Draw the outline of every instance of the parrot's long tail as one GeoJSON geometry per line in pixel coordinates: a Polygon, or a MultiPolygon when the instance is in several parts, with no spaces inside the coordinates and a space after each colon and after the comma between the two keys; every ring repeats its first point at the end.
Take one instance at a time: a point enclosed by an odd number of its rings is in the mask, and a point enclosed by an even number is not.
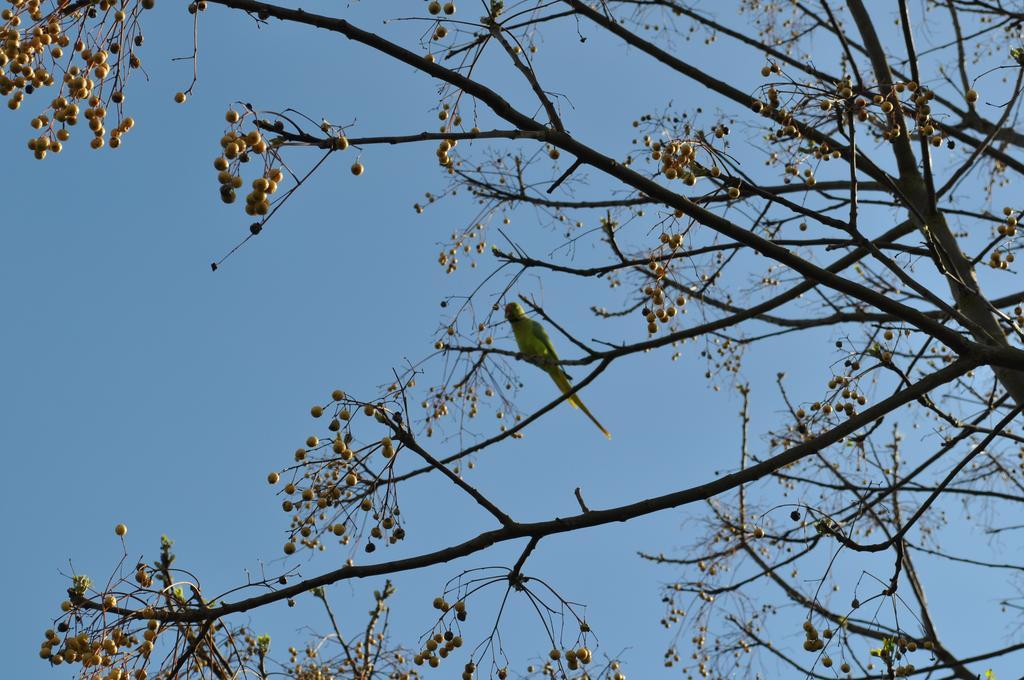
{"type": "MultiPolygon", "coordinates": [[[[581,410],[597,427],[602,432],[606,438],[610,440],[612,436],[588,409],[579,398],[578,394],[574,394],[567,400],[573,407],[581,410]]],[[[572,388],[571,384],[564,372],[556,367],[548,372],[563,394],[570,392],[572,388]]]]}

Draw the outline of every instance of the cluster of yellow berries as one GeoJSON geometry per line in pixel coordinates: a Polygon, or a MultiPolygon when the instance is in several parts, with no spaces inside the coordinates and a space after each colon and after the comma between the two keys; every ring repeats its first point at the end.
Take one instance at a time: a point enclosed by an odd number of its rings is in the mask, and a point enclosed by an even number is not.
{"type": "MultiPolygon", "coordinates": [[[[666,616],[660,620],[660,624],[666,628],[670,628],[681,621],[686,615],[686,610],[676,605],[675,599],[674,595],[664,597],[664,601],[669,605],[667,609],[666,616]]],[[[673,590],[680,592],[683,588],[682,584],[677,583],[673,585],[673,590]]],[[[677,657],[675,661],[679,660],[677,657]]]]}
{"type": "MultiPolygon", "coordinates": [[[[108,669],[103,674],[96,672],[89,676],[101,680],[146,680],[148,673],[143,666],[130,672],[128,665],[146,664],[160,630],[160,623],[155,620],[149,620],[140,640],[133,634],[128,634],[118,627],[98,639],[92,639],[86,632],[67,636],[62,640],[55,630],[47,630],[39,653],[40,657],[54,665],[80,663],[83,668],[108,669]]],[[[66,624],[61,624],[62,628],[66,629],[66,624]]]]}
{"type": "Polygon", "coordinates": [[[909,663],[895,664],[896,662],[905,660],[907,654],[917,651],[920,646],[931,651],[935,646],[929,639],[920,644],[916,641],[902,636],[894,640],[889,638],[881,648],[877,648],[870,651],[871,655],[881,659],[892,672],[892,677],[906,677],[912,675],[915,670],[915,666],[909,663]]]}
{"type": "Polygon", "coordinates": [[[706,625],[702,625],[697,628],[697,634],[690,639],[695,651],[691,655],[691,659],[698,660],[697,669],[699,674],[703,677],[708,677],[710,673],[707,665],[711,658],[706,650],[708,629],[706,625]]]}
{"type": "MultiPolygon", "coordinates": [[[[428,426],[426,432],[428,437],[433,436],[433,423],[451,414],[449,406],[454,402],[459,413],[474,419],[479,413],[480,391],[476,385],[463,381],[452,392],[443,387],[428,387],[429,396],[419,404],[428,412],[424,419],[428,426]]],[[[479,323],[476,328],[479,344],[487,346],[494,344],[494,337],[489,334],[484,335],[488,329],[487,324],[479,323]]],[[[495,396],[495,389],[487,385],[483,390],[483,394],[487,399],[495,396]]],[[[444,340],[437,340],[434,344],[435,350],[444,350],[447,345],[444,340]]],[[[499,409],[494,414],[499,421],[505,421],[507,413],[499,409]]],[[[449,326],[445,334],[450,337],[456,335],[455,326],[449,326]]],[[[503,387],[510,392],[515,386],[508,381],[503,387]]],[[[522,414],[515,414],[514,419],[518,424],[523,418],[522,414]]],[[[505,432],[509,427],[503,423],[499,427],[499,431],[505,432]]],[[[513,438],[522,438],[522,433],[514,433],[513,438]]],[[[472,461],[467,464],[471,470],[475,465],[472,461]]],[[[498,305],[494,304],[493,311],[498,311],[498,305]]],[[[454,471],[459,473],[459,467],[455,466],[454,471]]]]}
{"type": "MultiPolygon", "coordinates": [[[[327,427],[333,435],[324,440],[311,434],[294,454],[294,461],[305,470],[301,479],[284,484],[283,492],[287,497],[282,502],[282,511],[292,513],[290,538],[283,548],[286,555],[294,554],[299,546],[323,551],[325,547],[322,537],[330,535],[337,537],[342,545],[347,545],[354,539],[349,533],[349,522],[354,520],[352,512],[345,513],[344,508],[350,506],[363,512],[370,512],[374,522],[369,532],[372,539],[386,539],[392,544],[405,538],[405,530],[400,525],[400,509],[395,502],[385,508],[376,508],[373,500],[374,480],[364,481],[359,473],[360,468],[367,469],[370,456],[379,450],[387,465],[391,465],[396,454],[395,442],[387,435],[377,443],[355,451],[349,446],[353,440],[351,431],[341,433],[342,428],[352,419],[352,406],[343,390],[334,390],[328,405],[334,412],[327,427]],[[329,450],[330,454],[312,457],[312,453],[329,450]],[[336,509],[337,513],[329,513],[327,509],[336,509]]],[[[365,414],[383,420],[379,407],[367,403],[362,407],[365,414]]],[[[311,416],[318,419],[326,414],[325,406],[315,405],[310,410],[311,416]]],[[[281,473],[274,471],[267,475],[268,484],[275,485],[281,481],[281,473]]],[[[365,546],[367,552],[372,552],[377,548],[371,540],[365,546]]]]}
{"type": "Polygon", "coordinates": [[[474,269],[477,265],[476,260],[471,257],[475,254],[480,255],[487,251],[485,239],[484,224],[479,222],[462,233],[453,232],[449,243],[438,255],[438,264],[446,269],[446,273],[451,274],[458,269],[460,253],[471,256],[470,267],[474,269]]]}
{"type": "MultiPolygon", "coordinates": [[[[451,167],[454,162],[450,154],[458,143],[458,139],[444,139],[440,141],[436,151],[436,155],[440,166],[447,168],[451,167]]],[[[442,113],[447,119],[447,109],[442,109],[442,113]]]]}
{"type": "MultiPolygon", "coordinates": [[[[307,646],[304,650],[305,657],[313,661],[306,663],[300,663],[298,660],[298,649],[291,645],[288,650],[290,656],[289,663],[294,674],[294,677],[303,680],[327,680],[334,677],[331,673],[331,669],[328,663],[319,663],[315,661],[319,655],[319,648],[314,646],[307,646]]],[[[342,672],[341,668],[338,672],[342,672]]]]}
{"type": "MultiPolygon", "coordinates": [[[[436,420],[449,415],[449,403],[451,399],[442,391],[438,390],[429,400],[425,400],[421,403],[421,407],[432,412],[426,416],[426,421],[436,420]]],[[[467,390],[462,397],[473,401],[473,396],[470,396],[470,390],[467,390]]],[[[443,348],[444,344],[441,340],[434,344],[439,349],[443,348]]],[[[459,399],[460,394],[454,397],[459,399]]]]}
{"type": "MultiPolygon", "coordinates": [[[[222,155],[215,159],[214,166],[220,186],[221,200],[229,204],[236,200],[236,190],[241,188],[243,183],[240,173],[240,164],[248,162],[252,154],[265,155],[269,146],[259,130],[254,129],[244,133],[240,130],[229,130],[221,139],[222,155]]],[[[253,180],[250,191],[246,196],[245,213],[251,216],[259,216],[268,215],[270,208],[270,196],[277,192],[279,183],[283,180],[283,172],[278,168],[268,167],[262,176],[253,180]]],[[[239,124],[241,117],[237,111],[229,109],[224,118],[233,126],[239,124]]]]}
{"type": "MultiPolygon", "coordinates": [[[[905,132],[901,129],[898,106],[913,113],[915,127],[914,134],[925,139],[934,146],[941,146],[945,138],[931,118],[930,101],[935,96],[932,92],[914,82],[902,82],[894,84],[888,91],[858,97],[851,78],[848,76],[835,84],[834,95],[817,100],[822,113],[827,115],[837,104],[841,104],[859,121],[863,122],[873,119],[879,122],[882,129],[882,137],[887,141],[894,141],[905,132]],[[903,93],[909,93],[909,99],[901,103],[903,93]],[[872,106],[877,107],[877,113],[872,111],[872,106]]],[[[795,116],[798,110],[807,106],[807,102],[800,103],[791,110],[787,110],[782,104],[779,91],[773,86],[766,89],[766,101],[755,101],[752,106],[754,111],[778,123],[779,127],[771,131],[765,138],[769,141],[801,140],[803,136],[800,125],[795,116]]],[[[790,183],[792,177],[801,177],[808,186],[814,186],[816,182],[813,172],[809,168],[800,173],[797,162],[787,163],[785,181],[790,183]]],[[[841,153],[825,144],[816,145],[811,144],[811,153],[815,159],[825,161],[841,157],[841,153]]],[[[780,73],[778,65],[770,64],[760,69],[763,76],[780,73]]],[[[972,103],[977,100],[977,93],[972,90],[967,93],[967,100],[972,103]]]]}
{"type": "Polygon", "coordinates": [[[146,588],[150,587],[153,582],[153,576],[147,569],[145,565],[141,564],[137,566],[134,576],[134,579],[141,587],[146,588]]]}
{"type": "MultiPolygon", "coordinates": [[[[19,109],[27,96],[44,87],[58,85],[60,90],[44,112],[31,119],[30,126],[43,134],[28,140],[28,148],[40,161],[49,153],[59,153],[70,136],[69,128],[78,124],[80,111],[79,102],[88,102],[84,115],[93,134],[90,146],[96,150],[105,146],[108,140],[111,148],[119,147],[121,136],[134,126],[131,117],[121,118],[120,106],[125,99],[122,88],[104,94],[104,85],[111,80],[123,88],[129,71],[142,65],[137,56],[119,41],[128,39],[138,48],[144,41],[135,21],[126,29],[122,25],[139,11],[136,7],[119,6],[114,12],[114,0],[100,0],[91,12],[64,17],[59,10],[45,15],[40,0],[9,0],[12,6],[0,12],[3,24],[0,28],[0,95],[9,97],[6,104],[11,111],[19,109]],[[55,78],[47,64],[57,64],[70,46],[73,60],[77,54],[82,63],[60,66],[63,76],[55,78]],[[118,121],[108,134],[104,121],[109,103],[116,104],[118,121]],[[85,23],[97,16],[101,16],[93,32],[88,30],[85,23]],[[73,43],[68,34],[77,27],[78,37],[73,43]],[[20,28],[25,17],[31,22],[27,28],[20,28]],[[123,67],[127,51],[127,68],[123,67]]],[[[145,9],[152,6],[152,2],[145,0],[137,6],[145,9]]]]}
{"type": "Polygon", "coordinates": [[[265,655],[269,652],[271,640],[269,635],[255,635],[247,629],[243,628],[238,632],[241,634],[246,645],[245,652],[248,656],[261,655],[265,655]]]}
{"type": "Polygon", "coordinates": [[[1005,270],[1009,268],[1010,264],[1014,262],[1015,258],[1014,254],[1011,252],[1004,255],[999,250],[992,250],[989,257],[988,266],[993,269],[1005,270]]]}
{"type": "MultiPolygon", "coordinates": [[[[848,376],[835,376],[828,381],[827,385],[829,390],[841,390],[836,396],[841,396],[844,401],[837,401],[833,403],[829,401],[811,403],[810,409],[814,412],[820,412],[827,415],[832,413],[843,414],[851,417],[857,413],[857,406],[864,406],[868,397],[851,387],[852,379],[848,376]]],[[[796,413],[798,420],[802,420],[807,414],[801,407],[796,413]]],[[[883,352],[882,360],[888,360],[884,357],[887,353],[891,360],[891,353],[883,352]]]]}
{"type": "Polygon", "coordinates": [[[838,159],[843,156],[839,150],[832,149],[828,142],[822,142],[821,144],[815,145],[811,144],[813,149],[812,154],[816,160],[826,161],[838,159]]]}
{"type": "Polygon", "coordinates": [[[444,613],[454,611],[459,621],[465,621],[468,616],[466,608],[465,601],[460,599],[453,604],[448,603],[443,596],[433,598],[432,607],[444,613]]]}
{"type": "MultiPolygon", "coordinates": [[[[1007,238],[1011,238],[1016,237],[1019,218],[1018,219],[1019,212],[1009,207],[1003,208],[1004,220],[997,228],[997,232],[1000,237],[1007,238]]],[[[989,255],[988,266],[994,269],[999,269],[1006,270],[1015,260],[1015,256],[1011,251],[1004,254],[999,250],[994,248],[989,255]]]]}
{"type": "MultiPolygon", "coordinates": [[[[421,407],[428,413],[423,417],[428,426],[426,432],[428,437],[433,435],[433,423],[439,421],[451,413],[450,405],[454,404],[459,414],[464,414],[471,418],[478,416],[481,399],[481,391],[475,384],[469,383],[460,385],[451,392],[441,387],[429,387],[429,397],[421,402],[421,407]]],[[[492,398],[495,394],[495,390],[489,386],[485,386],[482,391],[485,398],[492,398]]],[[[488,335],[481,340],[482,345],[493,345],[493,337],[488,335]]],[[[506,414],[499,410],[495,414],[498,421],[504,421],[506,414]]],[[[445,342],[438,340],[434,347],[441,349],[445,348],[445,342]]],[[[505,390],[512,390],[514,386],[510,383],[505,383],[505,390]]],[[[500,431],[505,431],[507,427],[503,422],[499,427],[500,431]]],[[[518,423],[522,418],[521,414],[517,414],[514,419],[518,423]]],[[[471,470],[475,465],[471,462],[468,465],[471,470]]],[[[480,332],[484,330],[481,325],[477,327],[480,332]]]]}
{"type": "Polygon", "coordinates": [[[1019,220],[1018,216],[1019,212],[1009,207],[1004,207],[1003,212],[1005,219],[1004,223],[997,228],[999,235],[1004,236],[1011,237],[1015,236],[1019,220]]]}
{"type": "MultiPolygon", "coordinates": [[[[413,658],[414,665],[421,666],[425,664],[432,668],[436,668],[440,666],[442,660],[447,658],[454,650],[462,646],[463,640],[461,636],[454,634],[452,630],[447,630],[442,633],[437,633],[427,639],[423,647],[413,658]]],[[[462,677],[466,679],[471,680],[476,665],[469,661],[464,667],[462,677]]]]}
{"type": "MultiPolygon", "coordinates": [[[[693,160],[694,153],[701,150],[712,153],[713,149],[704,130],[694,130],[690,123],[684,122],[686,116],[656,117],[651,114],[645,114],[633,122],[633,127],[653,128],[660,134],[666,134],[665,129],[671,125],[676,132],[670,133],[674,137],[666,141],[656,141],[648,134],[643,135],[643,145],[651,150],[651,159],[663,163],[660,171],[669,179],[681,178],[692,186],[697,177],[709,176],[718,177],[723,170],[714,164],[711,170],[693,160]]],[[[711,126],[711,133],[717,139],[723,139],[730,133],[729,126],[721,122],[711,126]]],[[[630,166],[633,156],[629,156],[623,163],[630,166]]],[[[552,158],[558,158],[556,153],[552,158]]],[[[634,145],[638,141],[633,139],[634,145]]]]}
{"type": "Polygon", "coordinates": [[[35,89],[54,84],[55,80],[53,76],[42,62],[47,52],[47,47],[52,46],[50,53],[53,58],[62,54],[62,48],[70,44],[70,39],[64,34],[58,19],[52,19],[43,25],[40,2],[34,2],[30,8],[23,4],[21,8],[25,8],[32,21],[41,23],[23,36],[18,27],[21,22],[21,16],[15,13],[15,9],[8,8],[0,12],[0,18],[6,22],[0,29],[0,44],[3,48],[0,52],[0,94],[5,96],[14,93],[8,101],[8,108],[16,110],[24,99],[25,94],[31,94],[35,89]]]}
{"type": "MultiPolygon", "coordinates": [[[[545,662],[543,666],[538,669],[531,665],[527,667],[527,672],[531,674],[536,672],[542,677],[554,679],[567,678],[557,660],[550,660],[545,662]]],[[[626,676],[619,670],[621,666],[618,661],[612,661],[601,677],[605,680],[625,680],[626,676]]],[[[588,671],[584,670],[580,675],[575,676],[574,680],[591,680],[592,676],[588,671]]],[[[574,657],[574,661],[566,664],[572,670],[580,670],[580,664],[578,657],[574,657]]],[[[573,650],[569,650],[565,653],[567,659],[573,650]]],[[[560,653],[559,650],[552,650],[551,654],[560,653]]],[[[499,678],[507,677],[499,673],[499,678]]]]}
{"type": "MultiPolygon", "coordinates": [[[[824,112],[832,109],[836,100],[846,101],[860,122],[869,120],[873,115],[868,108],[872,105],[877,106],[884,118],[885,129],[882,136],[887,141],[893,141],[901,136],[903,132],[896,117],[896,107],[900,106],[905,110],[912,111],[915,127],[914,136],[927,140],[932,146],[939,147],[946,140],[945,136],[932,119],[930,102],[934,97],[934,92],[911,81],[895,83],[889,91],[872,95],[870,101],[863,97],[855,97],[852,80],[848,76],[836,85],[835,99],[822,99],[819,105],[824,112]],[[903,96],[907,96],[907,101],[900,102],[903,96]]],[[[977,91],[969,90],[966,94],[967,101],[972,104],[978,99],[977,91]]]]}
{"type": "MultiPolygon", "coordinates": [[[[667,324],[681,311],[685,313],[681,308],[687,304],[687,298],[682,294],[677,295],[673,305],[671,300],[667,299],[665,291],[660,284],[647,285],[643,290],[644,295],[649,299],[651,306],[645,306],[642,310],[642,314],[647,324],[647,332],[653,335],[659,331],[659,323],[667,324]]],[[[651,261],[651,270],[660,277],[664,276],[664,270],[659,263],[651,261]]]]}
{"type": "MultiPolygon", "coordinates": [[[[414,664],[418,666],[426,664],[432,668],[437,668],[443,659],[447,658],[454,650],[460,648],[463,643],[463,638],[449,628],[441,632],[436,632],[426,640],[423,647],[413,658],[414,664]]],[[[465,601],[460,599],[453,604],[448,603],[443,596],[433,598],[432,607],[442,612],[442,616],[454,611],[454,617],[459,621],[467,621],[468,613],[465,601]]],[[[475,664],[468,662],[465,666],[462,676],[464,679],[471,680],[472,676],[476,669],[475,664]]]]}
{"type": "MultiPolygon", "coordinates": [[[[784,173],[783,182],[787,184],[791,183],[793,179],[802,179],[807,186],[815,186],[816,180],[813,169],[809,167],[805,167],[802,173],[796,163],[789,163],[784,166],[784,173]]],[[[816,148],[816,152],[820,152],[816,148]]]]}
{"type": "Polygon", "coordinates": [[[298,680],[334,680],[336,677],[328,664],[322,664],[310,663],[306,664],[300,663],[296,663],[289,669],[292,672],[288,675],[298,680]]]}
{"type": "Polygon", "coordinates": [[[767,136],[769,140],[781,140],[787,138],[801,139],[803,135],[792,112],[781,105],[780,92],[772,85],[766,91],[767,101],[755,101],[752,105],[752,109],[766,118],[771,118],[781,126],[767,136]]]}
{"type": "MultiPolygon", "coordinates": [[[[589,664],[592,660],[592,652],[587,646],[581,646],[577,649],[571,648],[564,651],[564,656],[566,664],[569,670],[578,670],[581,665],[589,664]]],[[[549,653],[549,658],[553,661],[557,661],[563,657],[563,652],[558,649],[552,649],[549,653]]]]}
{"type": "Polygon", "coordinates": [[[283,179],[283,174],[280,169],[273,168],[268,170],[264,176],[254,179],[251,185],[252,189],[246,196],[246,213],[250,215],[265,215],[269,211],[270,201],[269,197],[277,191],[279,182],[283,179]]]}
{"type": "Polygon", "coordinates": [[[696,152],[701,143],[679,139],[666,142],[652,141],[649,136],[645,136],[644,145],[650,147],[652,160],[660,162],[660,171],[667,180],[681,179],[685,184],[692,186],[696,184],[698,177],[709,174],[713,177],[718,177],[721,173],[719,166],[714,166],[708,170],[697,161],[696,152]]]}
{"type": "MultiPolygon", "coordinates": [[[[663,232],[659,237],[660,244],[668,247],[673,251],[677,250],[683,246],[683,234],[671,234],[663,232]]],[[[677,214],[677,218],[682,216],[677,214]]]]}
{"type": "MultiPolygon", "coordinates": [[[[897,95],[905,90],[911,93],[914,106],[914,118],[917,136],[926,139],[935,147],[940,147],[945,139],[944,134],[937,128],[930,116],[931,110],[929,102],[933,99],[934,94],[931,90],[918,86],[913,80],[905,83],[898,83],[894,86],[894,90],[897,95]]],[[[972,103],[977,100],[977,93],[973,90],[969,90],[967,94],[968,101],[972,103]]]]}
{"type": "MultiPolygon", "coordinates": [[[[538,669],[531,665],[527,667],[527,672],[531,674],[537,672],[543,677],[554,679],[567,677],[557,663],[553,661],[546,661],[542,667],[538,669]]],[[[601,677],[605,680],[626,680],[626,676],[620,671],[621,665],[618,661],[612,661],[608,665],[606,670],[601,677]]],[[[588,671],[585,671],[574,679],[576,680],[590,680],[592,677],[588,671]]],[[[499,678],[507,677],[507,673],[504,677],[499,673],[499,678]]],[[[575,670],[579,668],[578,661],[575,670]]],[[[568,651],[566,655],[568,658],[568,651]]]]}
{"type": "MultiPolygon", "coordinates": [[[[817,652],[825,648],[825,640],[832,638],[833,634],[832,630],[827,628],[821,632],[820,637],[817,630],[810,620],[806,620],[803,624],[803,628],[805,635],[805,639],[803,645],[804,650],[810,652],[817,652]]],[[[831,666],[831,659],[829,661],[825,666],[831,666]]]]}
{"type": "Polygon", "coordinates": [[[710,564],[703,560],[699,560],[697,564],[698,570],[709,575],[714,576],[718,575],[721,572],[729,571],[728,562],[713,562],[710,564]]]}
{"type": "Polygon", "coordinates": [[[45,136],[41,136],[37,138],[30,138],[28,142],[28,149],[33,152],[36,159],[41,160],[45,157],[48,151],[55,153],[60,153],[62,149],[62,143],[45,136]]]}
{"type": "MultiPolygon", "coordinates": [[[[456,165],[461,167],[461,161],[456,161],[450,157],[451,151],[458,144],[458,139],[452,138],[441,140],[436,153],[439,165],[445,169],[449,175],[454,175],[456,165]]],[[[452,110],[450,103],[444,102],[437,114],[440,121],[439,132],[445,134],[450,133],[453,128],[459,128],[462,124],[462,116],[452,110]]],[[[475,136],[480,131],[476,126],[469,131],[475,136]]]]}
{"type": "MultiPolygon", "coordinates": [[[[714,374],[722,372],[734,374],[738,374],[741,366],[743,345],[727,338],[712,337],[709,342],[707,347],[699,352],[700,357],[707,360],[710,366],[709,370],[705,371],[705,378],[711,379],[714,374]]],[[[719,391],[721,386],[715,385],[714,390],[719,391]]]]}

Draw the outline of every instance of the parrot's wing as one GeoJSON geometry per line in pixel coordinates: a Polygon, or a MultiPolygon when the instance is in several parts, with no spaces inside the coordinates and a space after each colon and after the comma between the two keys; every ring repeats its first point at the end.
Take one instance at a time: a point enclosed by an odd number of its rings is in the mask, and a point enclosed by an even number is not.
{"type": "MultiPolygon", "coordinates": [[[[546,357],[555,361],[559,359],[558,355],[545,329],[538,321],[531,320],[532,327],[531,329],[534,336],[545,350],[546,357]]],[[[554,367],[560,370],[560,367],[554,367]]]]}

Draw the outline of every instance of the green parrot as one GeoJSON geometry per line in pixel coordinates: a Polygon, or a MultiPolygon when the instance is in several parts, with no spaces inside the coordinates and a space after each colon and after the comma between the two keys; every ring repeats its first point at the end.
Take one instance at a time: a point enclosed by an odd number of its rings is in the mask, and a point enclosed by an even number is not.
{"type": "MultiPolygon", "coordinates": [[[[548,335],[540,323],[527,317],[523,308],[517,303],[513,302],[505,306],[505,315],[511,326],[520,352],[528,358],[558,360],[557,354],[548,335]]],[[[564,395],[572,389],[568,376],[559,365],[542,366],[564,395]]],[[[575,408],[579,408],[600,430],[610,440],[611,435],[590,412],[580,399],[578,394],[573,394],[567,401],[575,408]]]]}

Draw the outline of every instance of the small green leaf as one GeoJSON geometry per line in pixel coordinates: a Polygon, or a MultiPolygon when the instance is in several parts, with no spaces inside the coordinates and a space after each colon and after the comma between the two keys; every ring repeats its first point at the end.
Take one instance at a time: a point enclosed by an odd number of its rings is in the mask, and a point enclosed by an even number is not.
{"type": "Polygon", "coordinates": [[[265,634],[261,635],[257,638],[257,649],[261,656],[265,656],[268,652],[270,647],[270,643],[271,639],[269,635],[265,634]]]}
{"type": "Polygon", "coordinates": [[[92,583],[91,579],[85,575],[74,575],[72,578],[72,586],[71,590],[77,595],[84,596],[87,590],[91,587],[92,583]]]}

